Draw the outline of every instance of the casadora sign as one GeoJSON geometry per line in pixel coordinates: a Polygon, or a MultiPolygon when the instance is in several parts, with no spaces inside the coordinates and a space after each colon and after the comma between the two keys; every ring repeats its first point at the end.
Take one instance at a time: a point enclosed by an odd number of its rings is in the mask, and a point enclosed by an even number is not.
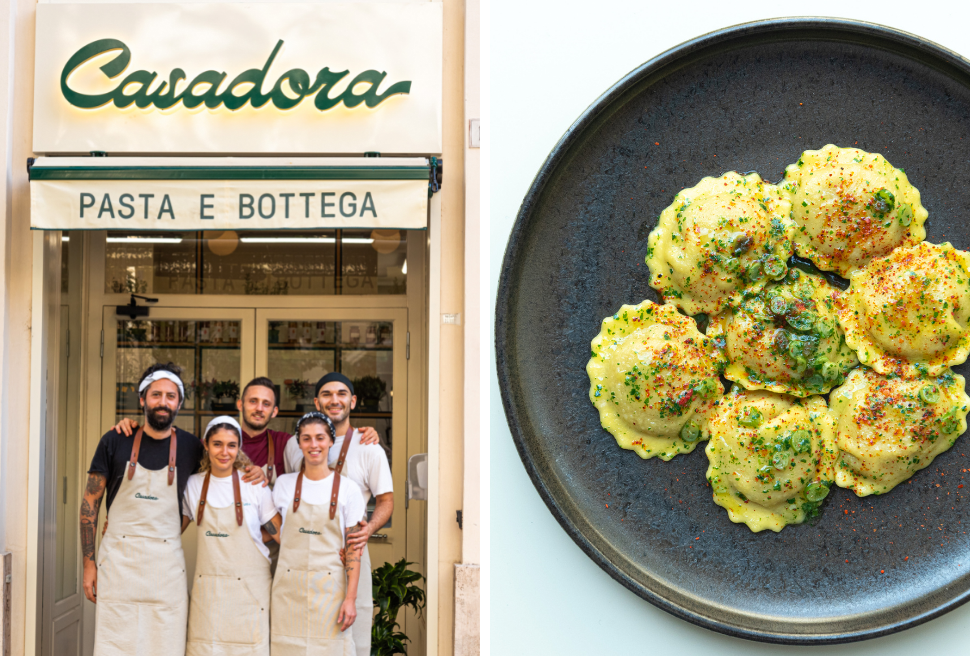
{"type": "Polygon", "coordinates": [[[33,151],[40,153],[175,154],[282,154],[357,155],[374,151],[384,154],[438,154],[441,150],[442,7],[440,2],[373,3],[364,1],[297,4],[39,4],[37,12],[33,151]]]}
{"type": "Polygon", "coordinates": [[[356,75],[336,98],[330,96],[331,89],[348,76],[349,71],[332,72],[329,67],[322,68],[311,83],[309,74],[303,69],[292,69],[282,74],[268,93],[262,93],[268,73],[284,42],[280,39],[261,69],[248,69],[238,75],[226,86],[227,73],[210,70],[199,73],[186,85],[179,84],[187,79],[183,68],[174,68],[166,81],[155,84],[159,74],[145,70],[137,70],[122,78],[115,88],[107,92],[90,94],[72,88],[67,81],[82,66],[101,55],[117,52],[114,58],[99,68],[107,78],[114,80],[129,67],[132,52],[125,43],[116,39],[100,39],[81,48],[68,60],[61,74],[61,93],[72,106],[84,109],[94,109],[110,103],[121,109],[134,105],[139,108],[169,109],[180,103],[190,110],[203,105],[212,110],[223,106],[232,112],[248,104],[257,109],[269,103],[278,109],[287,110],[297,106],[305,97],[315,96],[313,104],[320,111],[328,110],[341,103],[350,109],[363,103],[370,108],[376,107],[392,95],[410,93],[411,81],[396,82],[380,94],[378,90],[387,73],[371,69],[356,75]],[[362,93],[356,91],[361,84],[368,85],[362,93]],[[234,93],[241,87],[246,87],[242,93],[234,93]]]}

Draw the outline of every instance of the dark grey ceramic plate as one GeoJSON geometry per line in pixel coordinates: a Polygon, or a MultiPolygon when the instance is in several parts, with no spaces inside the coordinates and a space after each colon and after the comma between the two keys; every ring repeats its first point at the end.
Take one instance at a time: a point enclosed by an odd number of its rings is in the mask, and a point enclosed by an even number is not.
{"type": "Polygon", "coordinates": [[[598,414],[588,400],[585,366],[601,320],[624,304],[655,297],[643,261],[649,232],[677,190],[728,170],[755,171],[775,182],[802,151],[833,143],[881,153],[906,171],[930,213],[927,239],[970,250],[970,62],[917,37],[869,24],[823,19],[787,19],[749,24],[713,33],[684,44],[643,65],[611,88],[575,122],[547,159],[522,204],[505,255],[496,308],[497,365],[504,406],[519,453],[539,493],[565,530],[600,567],[629,589],[672,614],[720,632],[763,641],[793,643],[847,642],[890,633],[927,621],[967,601],[970,590],[970,494],[966,435],[930,466],[886,496],[861,499],[835,488],[818,523],[753,534],[714,504],[704,478],[707,463],[703,448],[665,463],[623,451],[599,425],[598,414]]]}

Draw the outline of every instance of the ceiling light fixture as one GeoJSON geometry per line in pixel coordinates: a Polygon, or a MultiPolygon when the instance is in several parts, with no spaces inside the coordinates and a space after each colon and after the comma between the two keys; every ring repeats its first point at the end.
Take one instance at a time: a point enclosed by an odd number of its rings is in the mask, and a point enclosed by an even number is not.
{"type": "Polygon", "coordinates": [[[184,240],[180,237],[137,237],[130,236],[126,237],[106,237],[106,243],[126,243],[155,244],[178,244],[184,240]]]}

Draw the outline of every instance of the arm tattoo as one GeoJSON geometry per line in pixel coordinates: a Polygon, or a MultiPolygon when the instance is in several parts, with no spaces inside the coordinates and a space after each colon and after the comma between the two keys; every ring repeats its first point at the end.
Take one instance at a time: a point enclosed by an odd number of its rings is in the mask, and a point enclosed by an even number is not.
{"type": "MultiPolygon", "coordinates": [[[[348,574],[353,569],[352,564],[356,563],[360,564],[361,554],[357,549],[348,546],[345,550],[345,570],[348,574]]],[[[348,536],[353,533],[360,531],[364,525],[360,522],[354,526],[347,529],[345,534],[348,536]]]]}
{"type": "Polygon", "coordinates": [[[98,515],[107,479],[101,474],[89,474],[87,486],[80,510],[80,529],[83,559],[94,560],[96,530],[98,515]]]}

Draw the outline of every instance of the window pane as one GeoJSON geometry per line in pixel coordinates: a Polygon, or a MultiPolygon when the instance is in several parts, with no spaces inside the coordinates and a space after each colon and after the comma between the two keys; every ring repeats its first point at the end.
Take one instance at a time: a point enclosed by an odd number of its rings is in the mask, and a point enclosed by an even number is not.
{"type": "Polygon", "coordinates": [[[335,370],[335,333],[337,324],[332,322],[290,321],[271,321],[269,325],[268,344],[268,376],[279,388],[280,422],[292,415],[294,426],[296,418],[306,412],[314,409],[313,394],[316,382],[325,374],[335,370]]]}
{"type": "Polygon", "coordinates": [[[345,295],[372,294],[405,294],[407,285],[406,258],[407,232],[398,230],[343,230],[341,234],[341,293],[345,295]]]}
{"type": "Polygon", "coordinates": [[[108,231],[105,255],[105,292],[118,293],[159,294],[163,293],[182,294],[196,293],[196,246],[195,233],[149,233],[145,232],[129,233],[108,231]]]}
{"type": "Polygon", "coordinates": [[[207,294],[284,295],[331,295],[335,293],[336,231],[297,232],[293,231],[256,231],[242,232],[203,232],[204,246],[201,250],[202,264],[202,290],[207,294]]]}

